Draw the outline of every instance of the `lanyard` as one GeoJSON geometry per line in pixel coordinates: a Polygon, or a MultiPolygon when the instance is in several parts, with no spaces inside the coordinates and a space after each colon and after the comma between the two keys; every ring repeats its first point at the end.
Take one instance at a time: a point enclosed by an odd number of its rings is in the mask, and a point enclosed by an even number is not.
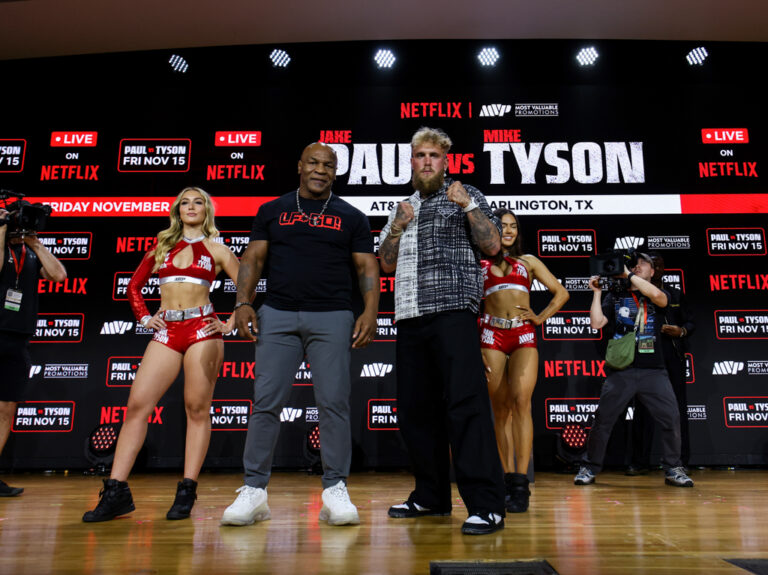
{"type": "MultiPolygon", "coordinates": [[[[16,273],[16,290],[19,286],[20,276],[25,261],[26,253],[26,245],[22,243],[20,257],[12,257],[12,259],[16,273]]],[[[9,245],[9,249],[12,256],[14,255],[12,249],[9,245]]]]}
{"type": "MultiPolygon", "coordinates": [[[[643,330],[640,331],[643,332],[647,324],[647,300],[643,297],[643,330]]],[[[640,306],[640,302],[638,298],[632,290],[631,294],[637,306],[638,312],[639,314],[640,306]]]]}

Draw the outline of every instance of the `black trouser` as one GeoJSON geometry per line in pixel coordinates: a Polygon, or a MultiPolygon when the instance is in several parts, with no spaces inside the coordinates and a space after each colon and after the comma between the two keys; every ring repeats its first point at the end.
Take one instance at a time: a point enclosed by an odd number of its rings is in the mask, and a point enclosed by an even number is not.
{"type": "MultiPolygon", "coordinates": [[[[0,331],[0,371],[3,375],[0,379],[0,401],[11,402],[18,402],[26,400],[30,376],[31,358],[29,348],[30,335],[11,332],[0,331]]],[[[15,313],[6,311],[2,313],[15,313]]]]}
{"type": "MultiPolygon", "coordinates": [[[[668,374],[677,402],[680,419],[681,449],[681,460],[684,465],[688,465],[690,454],[690,445],[687,406],[687,393],[685,367],[685,362],[678,359],[673,353],[671,358],[665,355],[665,362],[668,374]]],[[[643,467],[650,466],[650,456],[654,433],[653,418],[641,401],[636,398],[634,403],[635,407],[633,420],[631,424],[631,447],[629,451],[631,455],[631,463],[643,467]]]]}
{"type": "Polygon", "coordinates": [[[480,350],[476,315],[465,310],[426,315],[397,322],[397,401],[400,429],[408,450],[415,478],[415,489],[409,498],[420,505],[434,510],[447,511],[451,509],[450,458],[452,454],[458,489],[470,514],[485,512],[504,514],[504,494],[503,473],[496,445],[490,403],[480,350]]]}
{"type": "Polygon", "coordinates": [[[658,423],[662,438],[662,468],[667,469],[681,465],[680,454],[680,417],[676,398],[673,392],[669,378],[665,369],[644,369],[630,368],[625,370],[612,372],[604,382],[593,426],[589,434],[587,452],[583,463],[595,473],[601,470],[608,441],[614,424],[632,398],[637,396],[658,423]]]}

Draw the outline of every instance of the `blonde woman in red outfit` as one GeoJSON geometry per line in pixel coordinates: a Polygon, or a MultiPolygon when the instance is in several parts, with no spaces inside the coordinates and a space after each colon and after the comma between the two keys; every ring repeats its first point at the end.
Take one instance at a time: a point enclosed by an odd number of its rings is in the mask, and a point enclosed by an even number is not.
{"type": "Polygon", "coordinates": [[[178,483],[176,498],[167,515],[167,519],[181,519],[189,517],[196,495],[197,480],[210,440],[210,408],[215,384],[224,353],[222,333],[228,333],[233,328],[234,314],[225,325],[218,320],[209,299],[210,284],[222,269],[234,282],[237,278],[239,262],[228,248],[214,240],[218,235],[214,220],[214,207],[208,194],[199,188],[189,187],[182,191],[171,206],[170,227],[160,232],[156,248],[146,254],[128,286],[128,297],[137,321],[154,331],[153,339],[148,345],[131,388],[124,423],[120,432],[110,479],[105,480],[97,507],[83,515],[84,522],[106,521],[135,510],[127,478],[146,437],[148,416],[184,367],[184,399],[187,418],[184,478],[178,483]],[[141,290],[154,271],[159,277],[161,300],[159,310],[151,316],[141,295],[141,290]]]}
{"type": "Polygon", "coordinates": [[[494,413],[494,422],[497,445],[505,474],[505,507],[508,512],[526,512],[530,494],[527,472],[532,451],[533,427],[531,412],[531,399],[537,379],[538,357],[535,327],[554,315],[569,299],[568,293],[543,263],[535,255],[523,254],[517,218],[511,211],[503,209],[493,212],[502,223],[501,250],[493,261],[482,260],[484,284],[484,311],[480,319],[481,350],[487,371],[488,387],[494,413]],[[553,293],[550,303],[537,315],[530,307],[530,286],[535,278],[553,293]]]}

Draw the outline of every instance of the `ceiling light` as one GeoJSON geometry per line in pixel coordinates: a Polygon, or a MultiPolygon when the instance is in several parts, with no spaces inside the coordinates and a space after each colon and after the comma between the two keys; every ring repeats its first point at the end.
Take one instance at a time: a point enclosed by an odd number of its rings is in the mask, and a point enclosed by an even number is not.
{"type": "Polygon", "coordinates": [[[577,60],[581,66],[590,66],[594,64],[598,57],[598,53],[594,47],[589,47],[581,49],[576,57],[577,60]]]}
{"type": "Polygon", "coordinates": [[[278,49],[274,49],[271,53],[269,57],[272,62],[274,67],[285,68],[290,63],[291,59],[287,52],[283,50],[278,49]]]}
{"type": "Polygon", "coordinates": [[[169,61],[171,67],[174,72],[186,73],[188,69],[188,64],[186,60],[182,57],[178,55],[172,55],[169,61]]]}
{"type": "Polygon", "coordinates": [[[385,49],[380,49],[374,57],[374,61],[375,61],[379,68],[390,68],[394,63],[396,59],[394,55],[391,50],[385,49]]]}
{"type": "Polygon", "coordinates": [[[707,50],[703,47],[697,47],[689,52],[686,57],[686,59],[690,65],[702,65],[708,56],[707,50]]]}
{"type": "Polygon", "coordinates": [[[478,60],[482,66],[494,66],[497,61],[500,57],[499,53],[495,48],[491,47],[492,48],[483,48],[478,55],[478,60]]]}

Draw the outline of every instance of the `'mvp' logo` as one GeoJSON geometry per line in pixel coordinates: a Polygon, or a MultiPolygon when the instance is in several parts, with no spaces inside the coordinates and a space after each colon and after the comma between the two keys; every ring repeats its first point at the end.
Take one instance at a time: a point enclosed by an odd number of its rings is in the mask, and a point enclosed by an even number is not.
{"type": "Polygon", "coordinates": [[[724,361],[714,362],[713,366],[712,375],[735,375],[739,373],[744,367],[744,362],[724,361]]]}
{"type": "Polygon", "coordinates": [[[487,105],[482,105],[479,117],[502,117],[508,113],[512,111],[512,106],[507,104],[491,104],[487,105]]]}
{"type": "Polygon", "coordinates": [[[620,237],[615,239],[614,249],[622,249],[637,248],[641,246],[645,243],[645,239],[641,237],[629,236],[624,237],[620,237]]]}
{"type": "Polygon", "coordinates": [[[130,330],[133,326],[133,322],[126,322],[118,320],[115,321],[105,322],[99,334],[124,334],[130,330]]]}
{"type": "Polygon", "coordinates": [[[299,418],[304,411],[300,408],[284,407],[280,415],[280,422],[292,422],[299,418]]]}

